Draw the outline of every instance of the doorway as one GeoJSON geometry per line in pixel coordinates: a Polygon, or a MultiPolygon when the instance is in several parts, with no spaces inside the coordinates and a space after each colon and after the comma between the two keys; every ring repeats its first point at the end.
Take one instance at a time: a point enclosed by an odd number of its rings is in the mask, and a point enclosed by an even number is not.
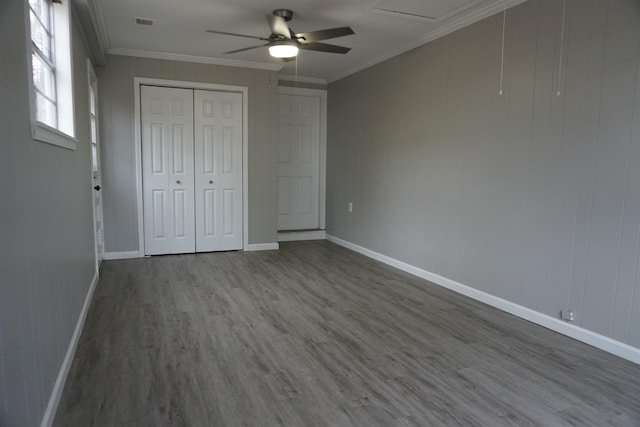
{"type": "Polygon", "coordinates": [[[326,91],[320,90],[280,87],[279,92],[278,134],[278,222],[279,240],[295,240],[308,238],[318,238],[319,235],[312,233],[325,229],[326,112],[326,91]]]}

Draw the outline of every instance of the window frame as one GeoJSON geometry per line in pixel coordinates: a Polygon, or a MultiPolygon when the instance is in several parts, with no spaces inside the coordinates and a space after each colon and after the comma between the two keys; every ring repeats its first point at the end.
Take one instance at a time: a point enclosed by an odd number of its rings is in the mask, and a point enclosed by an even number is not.
{"type": "Polygon", "coordinates": [[[55,26],[53,16],[53,3],[46,0],[34,0],[47,8],[44,12],[45,16],[41,16],[31,5],[29,0],[30,18],[31,48],[32,68],[34,77],[37,74],[35,70],[34,58],[35,58],[45,72],[40,74],[49,82],[44,82],[40,85],[34,83],[34,89],[36,93],[36,107],[38,107],[38,98],[43,98],[52,108],[53,113],[51,119],[52,123],[45,121],[42,122],[57,128],[58,121],[57,112],[58,109],[56,91],[56,69],[54,43],[55,26]],[[34,28],[34,24],[41,29],[44,41],[42,40],[43,48],[40,47],[38,42],[33,40],[34,28]],[[43,90],[38,86],[44,86],[43,90]]]}
{"type": "Polygon", "coordinates": [[[32,139],[69,149],[75,150],[77,146],[75,114],[75,98],[73,81],[72,26],[72,16],[70,0],[62,0],[61,4],[48,0],[44,0],[50,3],[51,19],[50,25],[52,58],[48,58],[37,48],[32,40],[31,31],[31,8],[28,0],[24,0],[25,14],[27,61],[31,129],[32,139]],[[36,94],[41,91],[36,89],[33,74],[33,64],[32,55],[52,60],[49,66],[53,65],[53,77],[54,81],[56,125],[55,127],[38,120],[36,116],[37,106],[36,94]]]}

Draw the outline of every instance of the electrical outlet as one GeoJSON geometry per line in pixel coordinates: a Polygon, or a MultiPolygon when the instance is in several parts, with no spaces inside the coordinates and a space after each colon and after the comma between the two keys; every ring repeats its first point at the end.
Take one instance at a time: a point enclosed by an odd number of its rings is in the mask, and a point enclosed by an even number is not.
{"type": "Polygon", "coordinates": [[[354,203],[350,202],[348,204],[348,212],[351,213],[353,212],[353,204],[354,203]]]}
{"type": "Polygon", "coordinates": [[[573,311],[567,310],[562,310],[561,313],[561,319],[568,322],[572,322],[575,320],[575,316],[573,311]]]}

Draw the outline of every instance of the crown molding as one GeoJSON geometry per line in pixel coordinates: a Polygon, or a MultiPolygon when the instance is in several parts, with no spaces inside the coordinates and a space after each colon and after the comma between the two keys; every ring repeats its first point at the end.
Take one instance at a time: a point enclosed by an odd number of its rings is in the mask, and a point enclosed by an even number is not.
{"type": "Polygon", "coordinates": [[[117,55],[166,60],[186,62],[210,64],[217,65],[244,68],[258,69],[272,71],[278,71],[284,66],[281,64],[276,64],[264,63],[227,59],[190,55],[140,50],[120,48],[112,48],[108,50],[108,54],[117,55]]]}
{"type": "Polygon", "coordinates": [[[278,80],[287,81],[292,81],[296,82],[305,83],[325,85],[327,84],[327,80],[323,78],[310,77],[290,75],[284,74],[278,74],[278,80]]]}
{"type": "Polygon", "coordinates": [[[100,44],[104,51],[104,52],[108,52],[111,47],[110,39],[103,11],[101,0],[87,0],[91,18],[100,44]]]}
{"type": "Polygon", "coordinates": [[[435,30],[425,34],[417,40],[394,49],[385,52],[369,61],[326,80],[331,83],[363,70],[413,49],[435,40],[474,23],[503,11],[505,6],[509,9],[528,0],[505,0],[504,2],[498,1],[470,13],[435,30]]]}
{"type": "Polygon", "coordinates": [[[105,56],[107,49],[108,38],[106,38],[104,24],[101,17],[98,16],[99,12],[97,10],[93,0],[71,0],[71,4],[74,17],[84,38],[84,41],[92,59],[93,64],[97,66],[101,66],[105,65],[105,56]]]}

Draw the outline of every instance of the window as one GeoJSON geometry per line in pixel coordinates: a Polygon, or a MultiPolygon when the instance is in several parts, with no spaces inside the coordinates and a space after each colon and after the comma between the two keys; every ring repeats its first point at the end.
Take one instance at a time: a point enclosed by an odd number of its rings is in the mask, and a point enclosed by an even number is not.
{"type": "Polygon", "coordinates": [[[32,131],[34,139],[73,149],[76,145],[74,117],[71,54],[70,19],[69,0],[28,0],[30,48],[32,94],[31,99],[32,131]]]}
{"type": "Polygon", "coordinates": [[[55,86],[55,68],[53,52],[53,22],[50,3],[45,0],[30,0],[30,22],[31,32],[33,80],[36,99],[36,120],[55,128],[57,127],[57,112],[55,86]]]}

